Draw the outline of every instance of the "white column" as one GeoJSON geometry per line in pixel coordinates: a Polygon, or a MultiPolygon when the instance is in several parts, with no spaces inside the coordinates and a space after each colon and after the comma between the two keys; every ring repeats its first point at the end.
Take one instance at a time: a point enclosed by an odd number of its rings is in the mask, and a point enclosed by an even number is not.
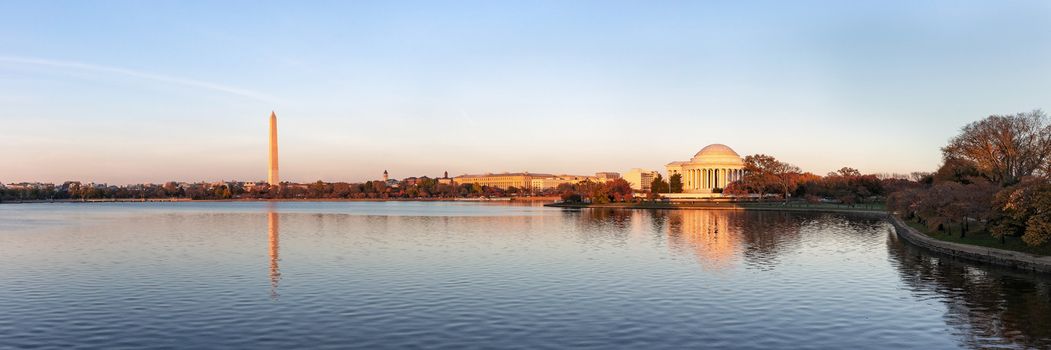
{"type": "Polygon", "coordinates": [[[683,169],[682,174],[682,181],[684,184],[684,192],[689,189],[692,185],[692,180],[689,175],[691,170],[687,169],[683,169]]]}

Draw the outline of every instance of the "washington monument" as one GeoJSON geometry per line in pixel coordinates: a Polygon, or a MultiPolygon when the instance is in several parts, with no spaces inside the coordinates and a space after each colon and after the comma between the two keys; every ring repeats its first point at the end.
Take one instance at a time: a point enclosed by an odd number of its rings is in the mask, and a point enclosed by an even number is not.
{"type": "Polygon", "coordinates": [[[269,123],[269,160],[268,183],[271,186],[278,186],[279,182],[278,161],[278,148],[277,125],[276,115],[272,110],[269,123]]]}

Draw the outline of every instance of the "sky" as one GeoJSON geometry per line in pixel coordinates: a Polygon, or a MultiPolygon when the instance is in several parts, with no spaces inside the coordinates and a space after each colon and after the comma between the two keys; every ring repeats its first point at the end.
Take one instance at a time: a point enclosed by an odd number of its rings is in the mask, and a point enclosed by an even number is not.
{"type": "Polygon", "coordinates": [[[1051,1],[945,1],[335,1],[0,1],[0,182],[76,180],[116,184],[171,181],[266,180],[268,115],[277,111],[283,181],[371,181],[387,169],[393,177],[514,171],[580,174],[646,168],[664,171],[664,163],[689,159],[706,144],[724,143],[743,155],[765,153],[820,175],[847,165],[868,173],[931,171],[941,163],[940,148],[966,124],[985,117],[1051,107],[1051,1]]]}

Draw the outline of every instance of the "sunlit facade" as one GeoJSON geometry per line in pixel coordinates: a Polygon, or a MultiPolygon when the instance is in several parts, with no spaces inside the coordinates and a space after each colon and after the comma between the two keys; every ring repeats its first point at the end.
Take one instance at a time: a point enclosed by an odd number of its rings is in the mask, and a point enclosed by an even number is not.
{"type": "Polygon", "coordinates": [[[522,172],[520,173],[509,173],[469,175],[462,175],[454,177],[454,182],[458,184],[474,184],[503,189],[507,189],[512,187],[519,188],[530,188],[534,190],[544,190],[557,187],[558,185],[566,183],[571,183],[575,184],[584,181],[598,182],[599,178],[595,176],[569,175],[560,175],[537,173],[522,172]]]}
{"type": "Polygon", "coordinates": [[[638,168],[633,168],[624,174],[623,177],[630,185],[633,190],[640,191],[649,191],[651,187],[652,182],[659,172],[656,171],[638,168]]]}
{"type": "Polygon", "coordinates": [[[280,184],[278,157],[278,145],[277,126],[276,113],[272,111],[269,120],[269,143],[268,166],[268,179],[267,181],[270,186],[276,186],[280,184]]]}
{"type": "Polygon", "coordinates": [[[712,144],[705,147],[698,152],[688,161],[678,161],[667,164],[666,169],[669,177],[675,174],[682,174],[683,192],[688,193],[711,193],[717,189],[724,189],[729,184],[742,178],[744,174],[744,163],[742,158],[730,147],[720,144],[712,144]]]}

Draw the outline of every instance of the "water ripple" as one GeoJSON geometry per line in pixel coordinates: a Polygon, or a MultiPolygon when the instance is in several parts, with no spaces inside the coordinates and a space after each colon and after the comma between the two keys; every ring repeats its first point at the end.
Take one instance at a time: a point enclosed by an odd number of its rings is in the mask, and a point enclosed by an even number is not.
{"type": "Polygon", "coordinates": [[[561,210],[525,205],[489,205],[477,203],[153,203],[85,205],[23,205],[0,208],[0,348],[257,348],[614,349],[736,348],[740,349],[1051,348],[1051,284],[1048,277],[976,265],[920,251],[898,241],[888,224],[878,219],[834,214],[710,211],[561,210]]]}

